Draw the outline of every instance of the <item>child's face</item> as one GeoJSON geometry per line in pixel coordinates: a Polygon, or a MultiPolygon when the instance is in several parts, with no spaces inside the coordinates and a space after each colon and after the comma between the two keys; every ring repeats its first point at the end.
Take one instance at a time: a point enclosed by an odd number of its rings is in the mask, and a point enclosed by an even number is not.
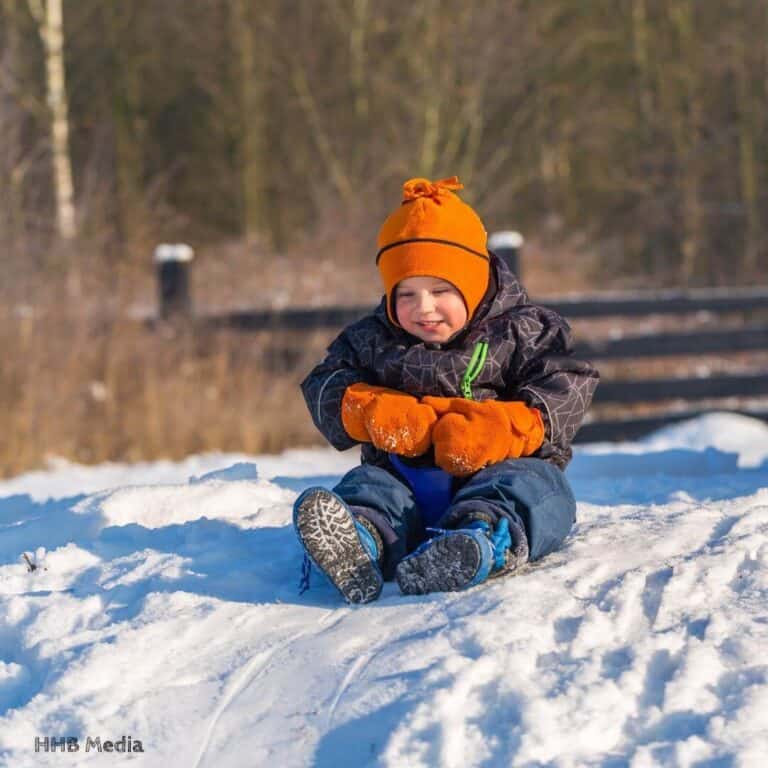
{"type": "Polygon", "coordinates": [[[400,326],[413,335],[425,341],[439,343],[447,340],[464,327],[467,321],[467,312],[462,295],[453,284],[440,278],[425,276],[404,278],[395,288],[395,309],[400,326]]]}

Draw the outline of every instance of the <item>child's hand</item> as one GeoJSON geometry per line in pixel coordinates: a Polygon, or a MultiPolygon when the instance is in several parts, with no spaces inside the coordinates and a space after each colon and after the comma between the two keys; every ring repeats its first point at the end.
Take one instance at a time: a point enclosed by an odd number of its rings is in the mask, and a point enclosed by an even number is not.
{"type": "Polygon", "coordinates": [[[471,475],[486,466],[507,459],[530,455],[539,448],[544,438],[544,426],[540,412],[520,402],[506,402],[489,400],[477,402],[461,398],[443,398],[426,396],[421,401],[434,409],[439,418],[432,432],[436,464],[450,474],[458,476],[471,475]]]}
{"type": "Polygon", "coordinates": [[[341,404],[341,415],[343,426],[351,438],[360,442],[370,442],[370,436],[366,427],[365,408],[373,402],[377,396],[385,392],[395,392],[384,387],[360,383],[356,383],[347,387],[341,404]]]}
{"type": "Polygon", "coordinates": [[[361,442],[371,442],[381,450],[408,457],[414,457],[424,453],[430,448],[432,429],[438,417],[431,406],[419,402],[414,396],[387,388],[359,383],[348,386],[342,401],[342,421],[345,429],[352,438],[361,442]]]}

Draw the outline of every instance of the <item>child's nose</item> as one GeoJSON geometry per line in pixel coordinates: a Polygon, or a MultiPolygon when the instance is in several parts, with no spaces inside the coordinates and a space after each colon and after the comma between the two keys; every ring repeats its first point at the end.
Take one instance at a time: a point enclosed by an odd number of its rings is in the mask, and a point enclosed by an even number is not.
{"type": "Polygon", "coordinates": [[[419,293],[419,309],[423,312],[425,312],[433,310],[435,306],[435,298],[431,292],[426,291],[419,293]]]}

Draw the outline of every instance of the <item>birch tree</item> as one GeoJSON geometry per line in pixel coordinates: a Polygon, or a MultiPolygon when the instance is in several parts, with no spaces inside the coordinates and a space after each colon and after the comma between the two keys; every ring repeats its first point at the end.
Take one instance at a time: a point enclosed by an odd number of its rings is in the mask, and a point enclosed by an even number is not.
{"type": "Polygon", "coordinates": [[[65,240],[70,240],[76,236],[76,222],[72,173],[72,164],[69,146],[69,121],[64,56],[64,36],[62,0],[28,0],[30,10],[38,25],[39,32],[44,45],[46,69],[46,90],[51,122],[51,151],[56,207],[57,233],[65,240]]]}

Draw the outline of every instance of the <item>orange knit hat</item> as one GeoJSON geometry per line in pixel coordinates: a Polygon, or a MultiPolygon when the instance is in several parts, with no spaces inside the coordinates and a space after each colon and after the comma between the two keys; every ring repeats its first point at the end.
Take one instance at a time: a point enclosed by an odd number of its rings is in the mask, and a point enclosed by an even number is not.
{"type": "Polygon", "coordinates": [[[463,188],[457,176],[433,182],[422,178],[410,179],[403,184],[403,202],[384,222],[378,236],[377,265],[381,274],[386,292],[388,317],[398,326],[394,305],[394,288],[403,279],[416,276],[430,276],[442,278],[452,283],[461,293],[467,308],[468,320],[472,317],[487,289],[489,278],[489,257],[486,244],[487,233],[477,213],[452,192],[463,188]]]}

